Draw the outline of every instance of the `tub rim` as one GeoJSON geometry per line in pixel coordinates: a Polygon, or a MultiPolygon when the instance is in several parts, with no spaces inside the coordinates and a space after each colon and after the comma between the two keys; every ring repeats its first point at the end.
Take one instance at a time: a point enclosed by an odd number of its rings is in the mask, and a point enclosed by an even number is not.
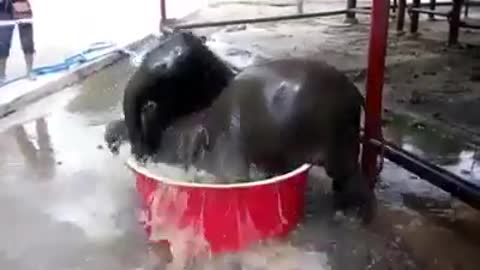
{"type": "Polygon", "coordinates": [[[277,183],[284,181],[289,180],[294,176],[299,175],[308,171],[313,165],[306,163],[302,165],[296,169],[284,174],[261,180],[245,183],[214,184],[202,183],[194,183],[178,181],[172,180],[172,179],[151,173],[148,169],[142,166],[132,157],[127,159],[126,164],[131,170],[148,178],[168,185],[195,188],[223,189],[242,188],[247,188],[266,185],[277,183]]]}

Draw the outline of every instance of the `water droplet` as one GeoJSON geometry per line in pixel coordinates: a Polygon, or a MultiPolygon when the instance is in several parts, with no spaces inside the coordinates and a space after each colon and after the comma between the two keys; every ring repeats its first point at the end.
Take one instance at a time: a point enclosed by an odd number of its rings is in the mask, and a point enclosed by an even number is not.
{"type": "Polygon", "coordinates": [[[173,52],[176,57],[180,56],[183,52],[182,48],[178,46],[176,47],[175,48],[173,52]]]}

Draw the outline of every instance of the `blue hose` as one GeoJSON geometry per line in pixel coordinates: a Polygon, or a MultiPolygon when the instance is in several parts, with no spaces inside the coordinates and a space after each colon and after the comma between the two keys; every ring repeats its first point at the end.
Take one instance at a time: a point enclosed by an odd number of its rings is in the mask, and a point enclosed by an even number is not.
{"type": "MultiPolygon", "coordinates": [[[[100,51],[111,48],[115,46],[115,44],[111,42],[97,42],[91,44],[87,49],[81,52],[71,56],[67,57],[63,62],[56,64],[45,66],[39,67],[32,70],[32,73],[37,76],[40,76],[49,74],[56,73],[68,70],[74,66],[76,66],[87,63],[87,62],[91,62],[99,58],[107,55],[113,53],[112,51],[91,57],[86,57],[90,54],[94,53],[98,54],[98,51],[100,51]]],[[[7,85],[19,80],[27,78],[27,76],[25,75],[7,81],[3,83],[0,87],[7,85]]]]}

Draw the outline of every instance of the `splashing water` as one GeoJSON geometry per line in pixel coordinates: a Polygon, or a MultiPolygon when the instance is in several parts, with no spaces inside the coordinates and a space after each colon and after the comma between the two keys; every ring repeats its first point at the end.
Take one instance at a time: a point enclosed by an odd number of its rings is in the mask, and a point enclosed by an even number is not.
{"type": "Polygon", "coordinates": [[[229,184],[249,182],[267,179],[268,175],[259,168],[253,164],[246,166],[244,158],[237,141],[222,135],[216,142],[211,150],[207,150],[210,138],[207,130],[201,125],[191,125],[187,122],[183,123],[179,121],[174,127],[171,127],[166,130],[162,139],[162,149],[158,160],[175,160],[175,163],[150,162],[144,167],[158,177],[181,182],[199,183],[206,184],[229,184]]]}
{"type": "Polygon", "coordinates": [[[227,176],[228,178],[218,176],[212,173],[194,166],[190,166],[186,169],[181,165],[175,165],[164,163],[153,163],[149,162],[145,167],[149,172],[159,177],[180,182],[209,184],[224,184],[241,183],[259,181],[269,178],[267,174],[260,170],[254,165],[250,165],[249,176],[246,178],[238,177],[231,175],[227,176]]]}
{"type": "MultiPolygon", "coordinates": [[[[326,252],[311,251],[299,248],[287,243],[273,243],[260,245],[249,250],[232,254],[228,254],[211,256],[202,260],[197,260],[195,264],[189,265],[188,269],[217,270],[231,270],[235,269],[252,270],[332,270],[326,252]]],[[[186,256],[173,258],[172,264],[167,265],[167,269],[175,270],[183,269],[189,264],[186,256]],[[177,261],[182,260],[182,262],[177,261]]]]}
{"type": "Polygon", "coordinates": [[[192,166],[185,170],[182,166],[178,165],[172,165],[164,163],[149,163],[145,166],[152,174],[172,180],[184,182],[199,183],[215,183],[217,178],[216,176],[205,171],[192,166]]]}

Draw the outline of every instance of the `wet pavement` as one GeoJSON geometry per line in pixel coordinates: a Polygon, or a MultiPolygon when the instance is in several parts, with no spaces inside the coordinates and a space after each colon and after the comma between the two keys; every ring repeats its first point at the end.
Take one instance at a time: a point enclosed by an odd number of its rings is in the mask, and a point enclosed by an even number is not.
{"type": "MultiPolygon", "coordinates": [[[[146,236],[137,220],[138,199],[132,175],[122,163],[127,156],[112,157],[103,145],[103,132],[105,123],[120,116],[122,89],[133,69],[127,60],[89,78],[83,83],[42,100],[0,121],[0,212],[2,216],[0,224],[0,264],[3,269],[21,270],[94,269],[162,269],[167,260],[161,252],[147,245],[146,236]]],[[[377,218],[368,226],[361,225],[332,211],[329,182],[321,168],[312,169],[307,197],[307,214],[303,224],[284,242],[266,243],[243,253],[213,258],[205,262],[199,261],[191,268],[201,269],[368,269],[478,269],[480,259],[476,255],[480,249],[480,216],[478,212],[458,202],[429,184],[387,162],[378,188],[379,210],[377,218]]],[[[439,131],[430,131],[401,118],[395,118],[390,124],[388,136],[405,147],[423,153],[475,182],[479,182],[478,166],[472,163],[472,150],[439,131]],[[446,162],[439,157],[449,157],[446,162]]]]}
{"type": "Polygon", "coordinates": [[[406,116],[394,115],[391,113],[385,113],[384,135],[386,139],[400,146],[404,149],[456,174],[468,181],[480,187],[480,147],[474,144],[450,134],[444,128],[416,120],[406,116]]]}
{"type": "MultiPolygon", "coordinates": [[[[0,266],[7,262],[13,266],[4,269],[133,269],[142,253],[144,245],[142,235],[137,226],[134,208],[136,199],[130,175],[121,162],[96,147],[102,144],[102,127],[95,123],[96,119],[87,117],[89,113],[93,113],[101,106],[110,112],[109,104],[103,103],[98,97],[104,96],[103,100],[113,99],[116,88],[112,87],[104,89],[90,88],[88,82],[81,87],[74,87],[40,102],[29,108],[25,115],[29,117],[30,112],[35,119],[9,128],[1,136],[0,180],[2,185],[0,196],[3,217],[0,226],[0,238],[2,242],[0,249],[0,266]],[[83,100],[86,105],[82,107],[75,105],[83,100]],[[80,109],[86,116],[77,113],[80,109]]],[[[120,70],[124,74],[125,70],[110,69],[99,77],[105,76],[111,81],[120,70]]],[[[100,85],[102,80],[95,80],[100,85]]]]}

